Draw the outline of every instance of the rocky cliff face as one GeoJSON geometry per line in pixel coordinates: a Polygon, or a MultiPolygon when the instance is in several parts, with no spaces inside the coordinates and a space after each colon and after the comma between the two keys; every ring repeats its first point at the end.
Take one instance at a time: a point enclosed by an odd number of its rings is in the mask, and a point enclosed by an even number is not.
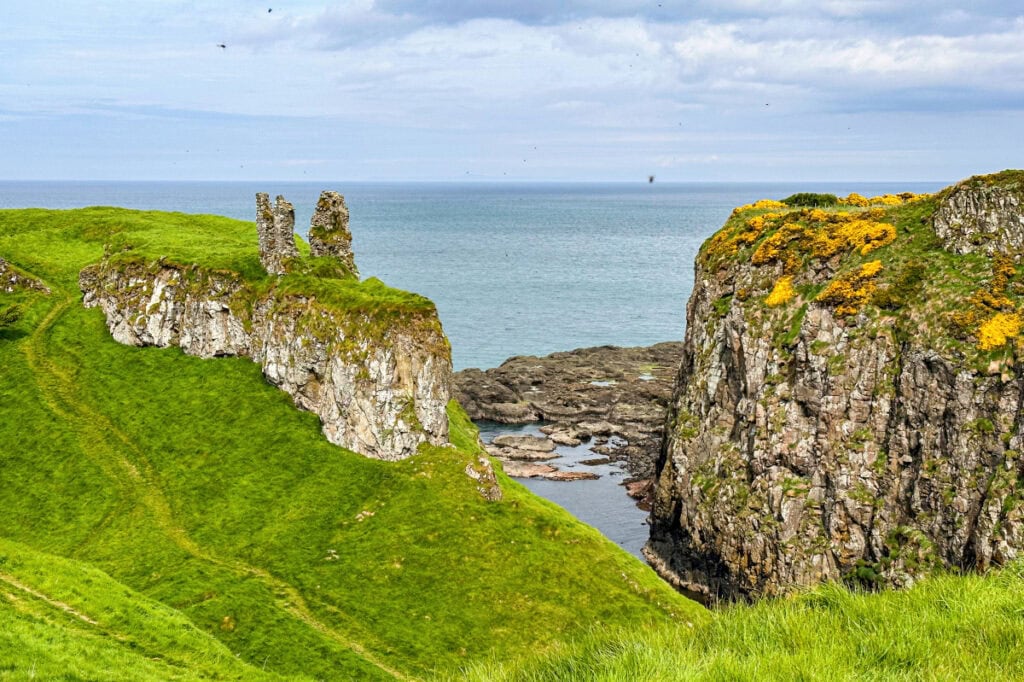
{"type": "Polygon", "coordinates": [[[975,181],[985,188],[974,193],[969,182],[934,197],[879,197],[871,206],[846,206],[837,211],[793,209],[773,201],[737,209],[724,229],[705,244],[697,260],[696,281],[688,307],[684,353],[658,468],[651,537],[645,552],[655,569],[678,587],[704,599],[781,593],[795,586],[836,579],[902,585],[936,567],[984,568],[1013,559],[1024,546],[1024,465],[1020,456],[1024,395],[1020,337],[1023,288],[1017,274],[1020,244],[1012,233],[1020,223],[1017,184],[1024,172],[975,181]],[[985,244],[978,230],[1001,235],[986,255],[964,254],[963,244],[985,244]]]}
{"type": "MultiPolygon", "coordinates": [[[[450,396],[451,369],[450,350],[432,304],[409,294],[410,304],[376,300],[377,288],[369,291],[354,278],[318,280],[305,294],[303,280],[286,275],[263,282],[251,283],[238,274],[117,254],[81,272],[79,283],[86,307],[98,307],[104,312],[111,335],[121,343],[138,346],[175,346],[198,357],[245,356],[260,364],[267,380],[290,394],[299,407],[319,414],[325,436],[332,442],[376,459],[397,460],[415,454],[420,443],[443,444],[448,442],[447,404],[450,396]]],[[[260,248],[269,272],[290,267],[289,256],[275,257],[271,248],[260,248]]],[[[266,195],[258,195],[258,219],[268,204],[266,195]]],[[[279,212],[270,212],[270,222],[260,227],[272,227],[279,212]]],[[[281,233],[273,241],[279,246],[288,240],[281,233]]],[[[260,231],[260,244],[264,247],[264,230],[260,231]]],[[[278,208],[287,204],[279,197],[278,208]]]]}

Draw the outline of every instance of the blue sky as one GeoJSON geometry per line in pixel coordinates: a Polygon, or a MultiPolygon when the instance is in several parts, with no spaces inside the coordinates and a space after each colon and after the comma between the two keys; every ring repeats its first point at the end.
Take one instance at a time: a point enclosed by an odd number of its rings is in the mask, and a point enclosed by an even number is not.
{"type": "Polygon", "coordinates": [[[972,174],[1024,166],[1024,4],[1009,1],[964,3],[875,0],[732,0],[561,2],[358,0],[347,2],[278,1],[106,0],[74,2],[39,1],[5,6],[0,68],[0,179],[363,180],[527,180],[638,181],[653,173],[662,181],[859,180],[955,180],[972,174]]]}

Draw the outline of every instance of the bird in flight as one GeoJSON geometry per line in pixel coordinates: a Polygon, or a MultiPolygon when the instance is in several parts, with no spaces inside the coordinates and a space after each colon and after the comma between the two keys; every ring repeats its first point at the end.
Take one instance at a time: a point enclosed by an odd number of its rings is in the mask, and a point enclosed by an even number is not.
{"type": "Polygon", "coordinates": [[[226,49],[226,44],[217,44],[217,48],[218,47],[222,49],[226,49]]]}

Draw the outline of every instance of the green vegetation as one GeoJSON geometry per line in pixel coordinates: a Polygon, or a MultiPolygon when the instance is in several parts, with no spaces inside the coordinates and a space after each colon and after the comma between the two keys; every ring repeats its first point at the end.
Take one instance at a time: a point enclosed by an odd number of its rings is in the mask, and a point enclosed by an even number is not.
{"type": "Polygon", "coordinates": [[[839,199],[835,194],[825,193],[813,193],[805,192],[791,195],[780,201],[786,205],[792,207],[804,206],[807,207],[823,207],[834,206],[839,203],[839,199]]]}
{"type": "MultiPolygon", "coordinates": [[[[867,198],[851,195],[823,208],[806,208],[817,201],[812,194],[796,194],[781,202],[765,200],[736,209],[723,228],[704,244],[698,257],[709,271],[730,271],[736,262],[751,262],[756,268],[739,269],[749,276],[735,285],[746,294],[729,300],[732,306],[743,305],[746,320],[760,320],[774,330],[777,345],[794,343],[798,329],[792,324],[800,308],[809,304],[827,305],[839,316],[859,316],[857,326],[868,339],[890,334],[897,340],[913,337],[944,354],[965,357],[977,367],[986,367],[995,359],[1009,366],[1024,352],[1024,279],[1018,272],[1021,253],[957,254],[942,249],[930,221],[944,192],[931,196],[904,194],[867,198]],[[774,297],[783,283],[799,295],[774,297]]],[[[967,184],[999,185],[1015,191],[1024,186],[1024,171],[1008,171],[967,180],[967,184]]],[[[715,314],[725,314],[717,304],[715,314]]]]}
{"type": "MultiPolygon", "coordinates": [[[[419,678],[496,656],[503,658],[543,651],[598,624],[608,627],[704,622],[706,612],[665,585],[649,568],[564,512],[499,473],[504,499],[486,502],[464,470],[480,456],[475,429],[455,403],[449,408],[454,448],[424,447],[418,455],[396,464],[372,460],[331,445],[322,436],[316,416],[296,410],[287,395],[265,383],[257,365],[241,358],[202,360],[171,349],[125,347],[109,338],[101,311],[81,308],[77,272],[104,257],[104,244],[121,243],[111,251],[149,268],[157,261],[239,272],[253,289],[275,285],[259,271],[253,225],[221,218],[99,208],[76,211],[0,211],[0,254],[53,289],[5,295],[0,302],[21,304],[24,314],[0,338],[0,465],[4,483],[0,488],[0,675],[101,679],[251,678],[301,675],[322,679],[419,678]]],[[[430,302],[371,281],[321,281],[295,274],[276,285],[370,313],[390,309],[416,315],[430,302]]]]}
{"type": "Polygon", "coordinates": [[[4,306],[0,306],[0,331],[15,324],[22,317],[22,307],[16,303],[4,306]]]}
{"type": "Polygon", "coordinates": [[[825,585],[796,597],[728,607],[716,612],[708,625],[659,627],[638,632],[609,633],[595,629],[592,633],[543,657],[513,662],[496,662],[470,667],[465,679],[493,682],[560,680],[566,682],[614,681],[741,680],[1003,680],[1024,678],[1024,615],[1019,598],[1024,588],[1024,565],[1017,563],[1000,572],[986,575],[949,575],[932,577],[903,592],[853,592],[836,585],[825,585]]]}

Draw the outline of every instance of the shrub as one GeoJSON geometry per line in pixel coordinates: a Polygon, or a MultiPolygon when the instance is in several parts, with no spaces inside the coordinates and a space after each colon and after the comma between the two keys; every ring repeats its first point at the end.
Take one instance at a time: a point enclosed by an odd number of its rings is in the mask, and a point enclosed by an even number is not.
{"type": "Polygon", "coordinates": [[[851,315],[857,312],[861,306],[868,301],[876,287],[873,280],[882,269],[882,263],[876,260],[864,264],[855,270],[836,277],[816,299],[820,302],[835,306],[836,315],[851,315]]]}
{"type": "Polygon", "coordinates": [[[13,304],[11,305],[0,308],[0,330],[13,325],[22,317],[22,310],[21,305],[13,304]]]}
{"type": "Polygon", "coordinates": [[[808,206],[813,207],[830,206],[834,206],[838,204],[838,198],[835,194],[802,192],[793,194],[781,201],[788,206],[808,206]]]}

